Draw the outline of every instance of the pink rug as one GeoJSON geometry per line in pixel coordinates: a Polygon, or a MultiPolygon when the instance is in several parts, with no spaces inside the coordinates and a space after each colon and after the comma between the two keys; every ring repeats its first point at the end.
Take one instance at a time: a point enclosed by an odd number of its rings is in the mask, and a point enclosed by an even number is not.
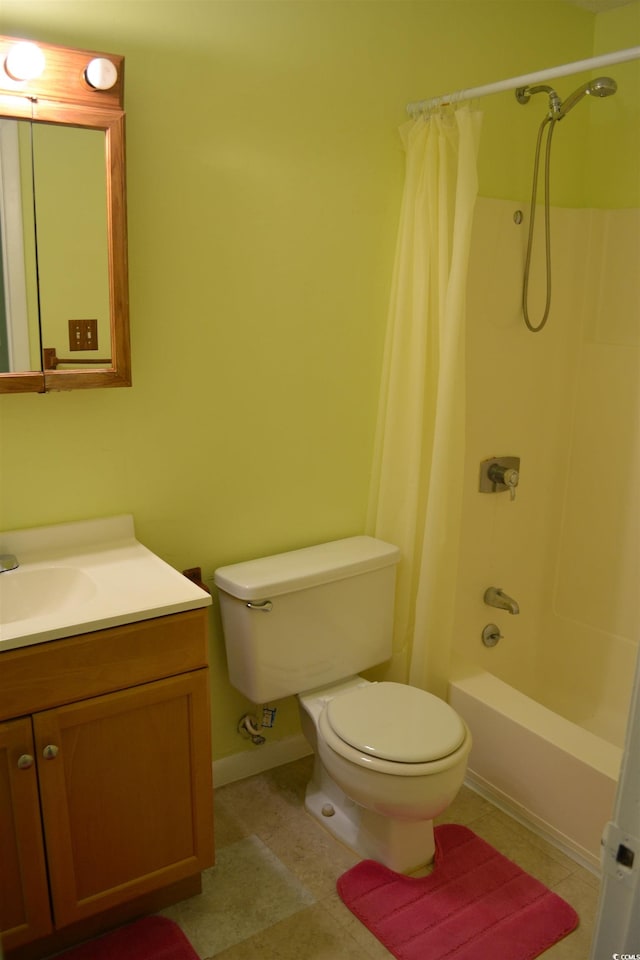
{"type": "Polygon", "coordinates": [[[56,956],[55,960],[198,960],[198,956],[181,930],[173,921],[159,916],[149,916],[56,956]]]}
{"type": "Polygon", "coordinates": [[[435,828],[436,848],[434,871],[425,878],[411,878],[398,874],[371,860],[362,861],[339,878],[336,888],[344,903],[398,960],[532,960],[578,926],[578,915],[567,903],[494,849],[466,827],[446,824],[435,828]]]}

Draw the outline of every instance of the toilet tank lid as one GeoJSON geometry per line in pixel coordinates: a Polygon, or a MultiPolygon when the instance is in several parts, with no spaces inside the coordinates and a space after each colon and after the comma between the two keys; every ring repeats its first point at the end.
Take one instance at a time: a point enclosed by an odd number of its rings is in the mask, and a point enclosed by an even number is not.
{"type": "Polygon", "coordinates": [[[217,588],[239,599],[246,600],[266,599],[270,597],[300,590],[396,564],[400,558],[399,547],[369,536],[357,536],[217,568],[214,577],[217,588]]]}

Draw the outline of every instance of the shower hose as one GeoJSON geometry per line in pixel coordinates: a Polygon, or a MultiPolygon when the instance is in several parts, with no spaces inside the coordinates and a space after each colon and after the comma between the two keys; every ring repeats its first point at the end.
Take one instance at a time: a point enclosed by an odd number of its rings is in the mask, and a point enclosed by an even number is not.
{"type": "Polygon", "coordinates": [[[524,274],[522,298],[522,307],[525,324],[530,331],[535,333],[541,331],[547,322],[551,303],[551,253],[550,230],[549,188],[550,178],[550,159],[552,135],[557,120],[555,116],[548,115],[544,119],[539,129],[536,147],[529,224],[529,229],[524,274]],[[546,301],[543,315],[541,321],[536,325],[530,320],[528,306],[528,293],[536,207],[537,189],[541,146],[545,129],[548,125],[545,154],[544,218],[545,222],[545,263],[546,285],[546,301]]]}

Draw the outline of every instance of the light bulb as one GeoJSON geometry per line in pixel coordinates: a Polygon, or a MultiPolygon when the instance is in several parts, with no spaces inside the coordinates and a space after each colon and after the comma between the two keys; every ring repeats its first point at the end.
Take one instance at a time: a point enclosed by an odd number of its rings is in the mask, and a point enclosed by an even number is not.
{"type": "Polygon", "coordinates": [[[26,81],[35,79],[41,75],[45,66],[45,57],[41,49],[35,43],[25,41],[14,44],[10,49],[5,60],[5,70],[10,77],[17,81],[26,81]]]}
{"type": "Polygon", "coordinates": [[[117,69],[110,59],[102,58],[95,58],[90,61],[85,70],[85,78],[88,84],[95,89],[100,90],[107,90],[113,87],[117,81],[118,76],[117,69]]]}

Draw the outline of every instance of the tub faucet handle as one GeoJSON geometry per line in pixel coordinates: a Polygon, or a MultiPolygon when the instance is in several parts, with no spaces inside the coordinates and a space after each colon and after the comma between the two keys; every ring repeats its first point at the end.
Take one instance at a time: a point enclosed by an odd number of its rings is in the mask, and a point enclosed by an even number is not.
{"type": "Polygon", "coordinates": [[[479,491],[485,493],[491,493],[509,491],[511,501],[515,499],[516,488],[519,483],[520,457],[504,456],[490,458],[481,462],[480,467],[480,476],[479,491]]]}
{"type": "Polygon", "coordinates": [[[485,626],[482,631],[482,638],[483,644],[487,647],[494,647],[503,637],[497,625],[493,623],[490,623],[485,626]]]}
{"type": "Polygon", "coordinates": [[[516,487],[519,482],[519,472],[515,469],[507,469],[504,474],[504,478],[503,482],[508,486],[510,494],[510,499],[511,501],[515,500],[516,492],[516,487]]]}
{"type": "Polygon", "coordinates": [[[516,491],[515,489],[519,482],[519,472],[517,468],[495,463],[489,469],[488,473],[489,477],[494,484],[501,484],[507,487],[510,493],[510,499],[514,501],[516,491]]]}

